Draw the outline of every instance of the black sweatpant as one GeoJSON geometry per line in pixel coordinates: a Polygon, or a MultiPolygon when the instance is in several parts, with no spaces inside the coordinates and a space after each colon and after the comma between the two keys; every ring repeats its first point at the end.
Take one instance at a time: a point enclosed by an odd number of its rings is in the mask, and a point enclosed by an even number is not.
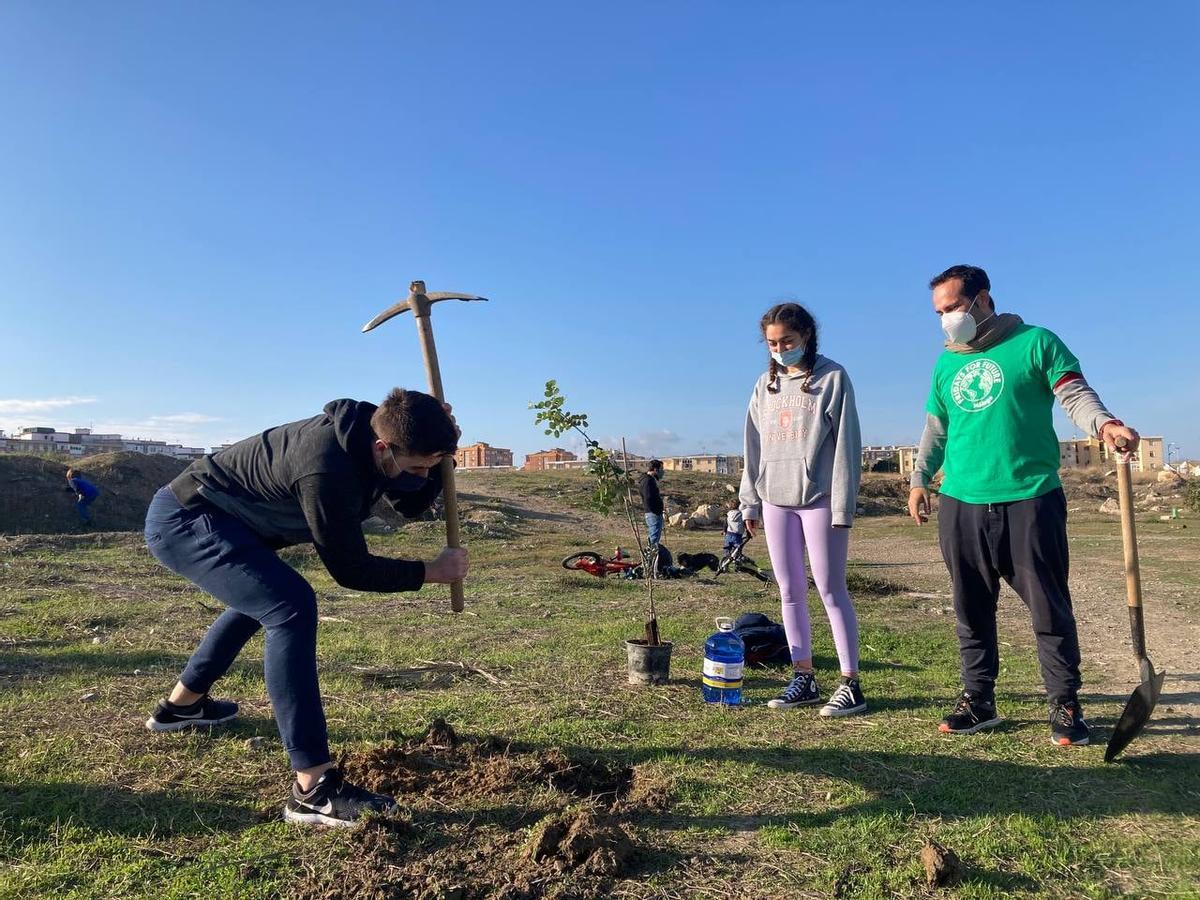
{"type": "Polygon", "coordinates": [[[1075,698],[1081,684],[1079,643],[1068,584],[1069,558],[1066,525],[1066,497],[1060,488],[1029,500],[992,504],[968,504],[942,494],[938,514],[939,542],[952,582],[964,689],[988,697],[993,696],[999,665],[996,612],[1001,577],[1014,589],[1031,611],[1043,679],[1050,699],[1061,703],[1075,698]]]}

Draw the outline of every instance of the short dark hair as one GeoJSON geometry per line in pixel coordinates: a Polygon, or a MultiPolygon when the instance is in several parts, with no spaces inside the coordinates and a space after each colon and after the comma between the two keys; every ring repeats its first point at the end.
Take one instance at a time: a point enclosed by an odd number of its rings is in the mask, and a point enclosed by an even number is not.
{"type": "Polygon", "coordinates": [[[396,387],[392,390],[372,415],[370,425],[378,438],[410,455],[427,456],[438,454],[452,454],[456,451],[458,439],[454,423],[440,401],[428,394],[396,387]]]}
{"type": "Polygon", "coordinates": [[[664,466],[662,461],[658,459],[651,459],[648,464],[648,470],[663,470],[664,466]]]}
{"type": "Polygon", "coordinates": [[[930,280],[929,285],[930,290],[945,282],[954,279],[962,279],[962,295],[973,298],[981,291],[990,289],[990,281],[986,272],[982,268],[968,265],[955,265],[947,269],[930,280]]]}

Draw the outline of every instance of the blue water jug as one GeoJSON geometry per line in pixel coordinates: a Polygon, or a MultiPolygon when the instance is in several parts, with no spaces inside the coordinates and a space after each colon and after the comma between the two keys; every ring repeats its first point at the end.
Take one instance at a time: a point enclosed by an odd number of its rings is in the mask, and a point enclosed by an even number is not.
{"type": "Polygon", "coordinates": [[[734,620],[724,617],[719,617],[715,620],[718,630],[706,640],[702,682],[702,694],[705,702],[739,705],[741,701],[745,649],[742,639],[733,631],[734,620]]]}

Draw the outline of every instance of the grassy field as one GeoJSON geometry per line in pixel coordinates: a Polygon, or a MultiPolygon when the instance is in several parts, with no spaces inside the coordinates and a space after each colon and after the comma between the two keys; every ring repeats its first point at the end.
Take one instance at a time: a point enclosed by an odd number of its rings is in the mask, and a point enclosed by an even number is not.
{"type": "MultiPolygon", "coordinates": [[[[744,577],[666,582],[657,586],[663,635],[675,642],[670,686],[637,689],[626,684],[623,640],[640,633],[644,590],[639,584],[566,573],[557,560],[577,548],[628,543],[616,519],[603,522],[549,512],[563,492],[551,486],[533,509],[508,496],[490,504],[506,518],[487,532],[474,528],[467,614],[451,618],[444,588],[407,595],[359,595],[334,585],[310,551],[287,551],[288,559],[314,583],[321,602],[319,657],[332,739],[352,771],[377,775],[390,764],[408,778],[403,821],[335,832],[288,827],[277,816],[290,779],[264,691],[261,638],[254,639],[219,689],[242,704],[243,715],[229,728],[188,735],[151,735],[141,725],[217,611],[214,602],[156,565],[135,534],[15,538],[0,550],[0,897],[587,897],[639,897],[1200,896],[1200,759],[1194,737],[1150,733],[1118,765],[1104,765],[1102,740],[1124,701],[1115,693],[1089,705],[1100,745],[1066,751],[1049,745],[1035,656],[1028,643],[1006,634],[1000,702],[1007,723],[993,733],[955,740],[935,731],[957,688],[953,616],[929,614],[926,594],[938,576],[875,563],[853,569],[871,716],[825,721],[812,710],[779,714],[764,707],[785,681],[781,670],[753,674],[745,709],[711,709],[698,700],[702,644],[715,616],[759,609],[777,618],[778,600],[769,587],[744,577]],[[522,852],[549,817],[587,808],[626,832],[635,850],[616,870],[527,860],[522,852]],[[964,866],[961,885],[928,889],[919,852],[928,838],[954,849],[964,866]],[[455,751],[420,745],[418,736],[440,716],[466,741],[455,751]],[[465,663],[469,669],[411,672],[427,662],[465,663]]],[[[429,557],[441,543],[432,522],[370,539],[379,553],[429,557]]],[[[837,673],[821,605],[814,600],[816,662],[827,687],[837,673]]],[[[898,534],[899,519],[867,519],[856,528],[854,549],[898,534]]],[[[718,533],[671,536],[674,550],[719,549],[718,533]]],[[[1199,583],[1195,568],[1181,563],[1168,571],[1187,590],[1199,583]]],[[[478,508],[488,507],[486,484],[467,484],[478,508]]],[[[1099,538],[1084,527],[1077,555],[1099,538]]],[[[929,529],[910,538],[929,547],[929,529]]]]}

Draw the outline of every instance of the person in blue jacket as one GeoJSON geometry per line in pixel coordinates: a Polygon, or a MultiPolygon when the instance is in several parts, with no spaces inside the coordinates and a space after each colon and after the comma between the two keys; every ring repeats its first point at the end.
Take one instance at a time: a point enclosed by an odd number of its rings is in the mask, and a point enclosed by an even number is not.
{"type": "Polygon", "coordinates": [[[66,471],[66,476],[70,489],[76,493],[76,508],[81,520],[84,525],[90,525],[93,521],[90,506],[100,496],[100,490],[71,467],[66,471]]]}

